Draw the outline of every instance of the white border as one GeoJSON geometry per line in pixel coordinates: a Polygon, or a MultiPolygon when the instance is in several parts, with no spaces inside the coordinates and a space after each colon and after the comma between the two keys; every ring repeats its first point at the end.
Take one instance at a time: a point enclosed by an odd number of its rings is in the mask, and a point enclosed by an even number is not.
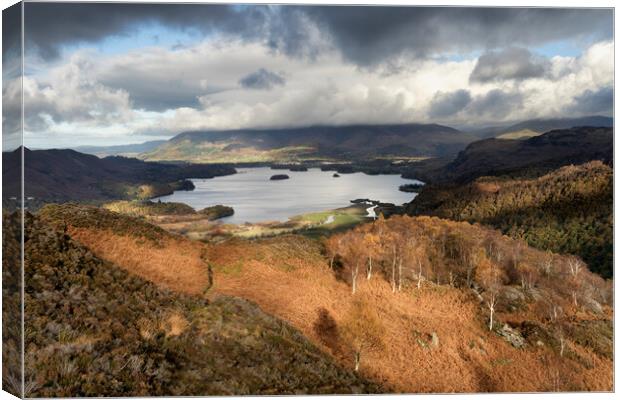
{"type": "MultiPolygon", "coordinates": [[[[378,0],[370,1],[324,0],[302,1],[298,0],[278,1],[243,0],[236,3],[253,4],[305,4],[328,5],[377,5],[432,6],[459,6],[482,7],[535,7],[588,8],[598,7],[605,8],[614,8],[614,26],[615,24],[615,2],[610,0],[592,0],[588,1],[578,0],[555,0],[523,1],[519,2],[510,0],[504,1],[472,0],[464,1],[428,1],[378,0]]],[[[608,399],[616,397],[614,393],[551,393],[547,394],[480,394],[464,395],[460,394],[450,395],[398,395],[398,398],[416,400],[414,399],[529,399],[540,396],[550,399],[582,399],[586,397],[590,399],[608,399]]],[[[167,0],[138,0],[130,2],[143,3],[223,3],[225,1],[189,1],[167,0]]],[[[618,194],[620,183],[620,177],[614,173],[614,210],[617,210],[618,194]]],[[[15,0],[0,0],[0,4],[3,9],[15,4],[15,0]]],[[[0,391],[0,400],[16,398],[5,391],[0,391]]],[[[618,237],[620,229],[616,223],[616,216],[614,212],[614,238],[618,237]]],[[[618,273],[616,253],[616,243],[614,239],[614,270],[618,273]]],[[[339,400],[353,398],[350,396],[331,395],[331,399],[339,400]]],[[[370,395],[363,398],[382,398],[395,396],[393,395],[370,395]]],[[[614,361],[614,384],[618,375],[618,363],[614,361]]],[[[620,141],[614,140],[614,155],[619,154],[617,151],[620,141]]],[[[98,2],[90,0],[61,0],[65,2],[98,2]]],[[[275,399],[282,396],[261,396],[260,399],[275,399]]],[[[311,399],[316,396],[295,396],[296,399],[311,399]]],[[[615,354],[618,354],[618,341],[614,340],[615,354]]],[[[618,104],[614,101],[614,118],[618,110],[618,104]]],[[[235,399],[243,397],[229,396],[221,399],[235,399]]],[[[614,52],[615,65],[617,64],[619,56],[614,52]]],[[[617,297],[614,297],[614,308],[617,309],[617,297]]],[[[126,2],[121,0],[108,0],[107,2],[126,2]]],[[[615,101],[615,70],[614,68],[614,99],[615,101]]],[[[159,397],[163,399],[175,399],[175,397],[159,397]]],[[[614,332],[616,332],[617,325],[614,320],[614,332]]],[[[37,0],[30,0],[26,2],[40,2],[37,0]]],[[[0,198],[3,191],[0,186],[0,198]]],[[[614,281],[614,290],[618,284],[614,281]]],[[[0,33],[2,25],[0,18],[0,33]]],[[[3,103],[0,98],[0,108],[3,103]]],[[[614,44],[615,42],[615,29],[614,31],[614,44]]]]}

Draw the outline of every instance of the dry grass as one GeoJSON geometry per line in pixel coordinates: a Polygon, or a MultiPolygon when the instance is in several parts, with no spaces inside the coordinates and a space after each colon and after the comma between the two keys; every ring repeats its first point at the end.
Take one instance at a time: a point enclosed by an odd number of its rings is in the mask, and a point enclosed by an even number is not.
{"type": "Polygon", "coordinates": [[[162,239],[157,243],[137,237],[119,235],[109,230],[101,230],[70,227],[69,232],[72,237],[85,245],[96,255],[120,266],[130,272],[166,288],[179,292],[191,294],[202,294],[208,287],[208,265],[202,257],[203,249],[201,245],[185,239],[166,237],[162,239]]]}
{"type": "Polygon", "coordinates": [[[345,344],[338,350],[327,349],[314,327],[320,309],[326,309],[339,326],[344,322],[356,298],[365,298],[380,315],[385,334],[382,350],[372,349],[362,355],[360,370],[362,374],[399,392],[475,392],[498,391],[550,391],[558,387],[562,390],[611,390],[612,380],[610,362],[579,346],[574,346],[579,355],[581,362],[557,356],[547,348],[521,350],[514,348],[495,334],[486,330],[484,316],[481,306],[474,297],[459,289],[428,284],[420,290],[412,288],[395,295],[386,281],[379,278],[361,279],[358,293],[351,295],[350,287],[337,279],[317,253],[315,257],[298,256],[271,246],[269,240],[254,242],[231,242],[209,246],[209,257],[215,267],[215,292],[243,297],[254,301],[265,311],[288,321],[346,365],[353,366],[353,353],[345,344]],[[430,345],[430,337],[433,331],[438,335],[440,345],[435,348],[430,345]],[[559,381],[548,372],[557,370],[560,376],[559,381]],[[296,267],[286,271],[277,265],[290,265],[296,267]],[[264,253],[270,246],[272,250],[268,257],[264,253]]]}
{"type": "MultiPolygon", "coordinates": [[[[360,371],[362,375],[396,392],[481,392],[496,391],[611,390],[613,382],[611,361],[576,343],[568,342],[569,351],[563,358],[549,345],[516,349],[494,333],[487,331],[485,310],[474,295],[466,290],[426,283],[422,288],[408,287],[401,293],[392,293],[389,283],[378,275],[367,281],[364,276],[359,278],[358,292],[352,296],[350,286],[339,279],[329,266],[317,241],[293,235],[251,241],[235,239],[218,244],[204,244],[165,234],[156,242],[107,230],[70,227],[69,234],[90,248],[96,255],[161,286],[185,293],[201,294],[208,285],[208,267],[204,259],[205,253],[214,270],[214,285],[209,295],[215,297],[221,294],[241,297],[255,302],[266,312],[289,322],[315,344],[331,354],[343,365],[353,369],[354,351],[347,341],[328,348],[316,328],[320,310],[326,310],[338,328],[344,326],[353,308],[362,301],[372,314],[380,316],[381,345],[362,351],[360,371]],[[439,338],[439,345],[435,347],[430,343],[433,332],[439,338]]],[[[185,330],[183,319],[167,314],[161,318],[168,336],[178,335],[185,330]]],[[[530,318],[527,314],[512,313],[498,316],[505,321],[530,318]]],[[[143,334],[148,335],[150,323],[145,323],[143,334]]]]}

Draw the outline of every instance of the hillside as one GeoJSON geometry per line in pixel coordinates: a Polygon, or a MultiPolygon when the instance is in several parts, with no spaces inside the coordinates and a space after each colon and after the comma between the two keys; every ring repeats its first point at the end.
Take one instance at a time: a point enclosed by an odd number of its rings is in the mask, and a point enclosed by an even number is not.
{"type": "MultiPolygon", "coordinates": [[[[256,305],[238,298],[219,295],[210,301],[198,296],[185,295],[161,288],[96,257],[86,248],[63,232],[28,214],[26,218],[25,245],[25,326],[28,333],[26,340],[26,397],[137,396],[243,395],[318,393],[378,393],[381,389],[338,366],[290,325],[264,313],[256,305]]],[[[4,249],[16,249],[19,237],[6,229],[3,236],[16,243],[4,249]]],[[[15,215],[5,217],[3,227],[14,226],[17,222],[15,215]]]]}
{"type": "Polygon", "coordinates": [[[2,390],[7,391],[17,397],[23,397],[22,388],[22,347],[23,331],[20,324],[14,322],[22,320],[22,292],[21,241],[22,224],[18,214],[11,216],[3,210],[2,241],[2,390]]]}
{"type": "Polygon", "coordinates": [[[613,128],[580,127],[563,130],[554,130],[541,135],[524,140],[487,139],[474,142],[458,154],[454,160],[437,168],[413,168],[405,177],[411,176],[434,183],[464,183],[469,182],[479,177],[489,175],[496,176],[513,174],[520,177],[525,174],[538,175],[565,165],[578,164],[594,160],[600,160],[608,164],[612,164],[613,156],[613,128]]]}
{"type": "Polygon", "coordinates": [[[166,142],[166,140],[156,140],[135,144],[104,146],[77,146],[72,149],[83,153],[99,156],[100,157],[115,156],[135,157],[141,153],[150,151],[154,149],[158,146],[166,142]]]}
{"type": "Polygon", "coordinates": [[[336,127],[324,126],[282,129],[187,132],[179,134],[154,150],[142,154],[140,158],[156,161],[223,162],[284,162],[305,159],[362,159],[383,156],[417,157],[440,156],[456,153],[476,138],[472,136],[449,127],[433,124],[405,124],[403,125],[361,125],[336,127]]]}
{"type": "Polygon", "coordinates": [[[523,121],[511,125],[490,127],[480,129],[472,131],[471,133],[481,138],[489,138],[493,137],[504,138],[514,138],[531,136],[535,136],[552,130],[567,129],[586,126],[599,127],[613,127],[613,118],[601,116],[585,116],[587,117],[571,118],[541,119],[535,119],[523,121]]]}
{"type": "MultiPolygon", "coordinates": [[[[191,246],[186,239],[165,232],[137,219],[81,206],[47,206],[40,217],[56,224],[66,220],[68,234],[91,249],[97,257],[117,264],[131,273],[143,272],[158,265],[187,265],[189,257],[211,266],[214,284],[207,293],[212,299],[222,295],[241,297],[254,302],[264,311],[291,324],[316,346],[335,357],[338,363],[383,386],[386,390],[400,392],[577,391],[586,390],[612,390],[612,363],[611,284],[588,271],[578,259],[540,251],[481,226],[426,217],[395,217],[360,226],[350,231],[332,236],[325,243],[293,234],[249,241],[237,239],[206,245],[204,253],[183,250],[178,246],[191,246]],[[491,329],[489,304],[493,304],[491,329]],[[134,258],[142,253],[150,257],[134,258]]],[[[206,274],[205,269],[198,269],[179,278],[178,287],[189,287],[206,274]]],[[[160,286],[167,284],[151,273],[149,280],[160,286]]]]}
{"type": "Polygon", "coordinates": [[[507,235],[524,239],[531,246],[556,252],[575,254],[584,259],[591,270],[609,279],[613,274],[613,169],[598,160],[578,166],[566,166],[537,178],[501,178],[484,177],[467,184],[425,187],[421,192],[407,207],[407,212],[412,215],[432,215],[459,221],[478,222],[498,228],[507,235]]]}
{"type": "MultiPolygon", "coordinates": [[[[29,206],[50,202],[81,201],[96,201],[115,199],[145,198],[170,193],[175,189],[181,189],[187,184],[181,181],[188,178],[208,178],[235,173],[234,168],[220,165],[177,165],[146,162],[137,159],[121,157],[107,157],[102,159],[95,156],[81,153],[71,150],[32,150],[24,149],[24,161],[25,197],[35,197],[29,206]]],[[[4,202],[8,193],[19,193],[19,185],[21,174],[21,148],[12,152],[3,154],[3,187],[5,195],[4,202]]]]}

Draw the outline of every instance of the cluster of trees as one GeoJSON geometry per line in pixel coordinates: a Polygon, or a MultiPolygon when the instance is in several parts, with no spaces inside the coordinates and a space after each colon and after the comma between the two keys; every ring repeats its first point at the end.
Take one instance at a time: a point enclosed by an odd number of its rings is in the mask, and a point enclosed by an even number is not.
{"type": "MultiPolygon", "coordinates": [[[[418,290],[428,285],[448,285],[474,292],[486,310],[489,331],[502,328],[496,317],[498,313],[525,312],[531,320],[548,326],[560,343],[560,354],[564,353],[564,326],[569,317],[579,312],[602,313],[604,305],[610,305],[612,300],[611,283],[590,272],[583,260],[574,256],[564,256],[531,248],[525,242],[504,236],[499,232],[482,226],[430,217],[395,216],[387,220],[381,217],[372,224],[365,224],[326,239],[326,250],[331,268],[350,284],[352,295],[360,291],[360,280],[382,279],[388,281],[394,294],[405,290],[418,290]]],[[[371,322],[366,329],[356,325],[354,330],[363,335],[368,331],[377,331],[371,322]]],[[[359,346],[355,351],[357,364],[361,350],[359,346]]]]}
{"type": "Polygon", "coordinates": [[[606,278],[613,277],[613,169],[597,160],[578,166],[566,166],[540,177],[531,179],[507,178],[482,178],[464,185],[426,187],[409,206],[407,212],[412,215],[432,215],[459,221],[480,222],[497,228],[514,238],[521,238],[534,247],[559,253],[576,254],[587,263],[590,269],[606,278]]]}

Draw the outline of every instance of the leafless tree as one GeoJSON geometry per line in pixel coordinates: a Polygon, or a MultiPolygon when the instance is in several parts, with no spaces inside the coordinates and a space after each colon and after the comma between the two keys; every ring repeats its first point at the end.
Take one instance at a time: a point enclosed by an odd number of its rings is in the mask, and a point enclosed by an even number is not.
{"type": "Polygon", "coordinates": [[[578,258],[574,257],[569,257],[567,262],[569,267],[569,271],[571,275],[573,278],[577,278],[579,274],[583,268],[583,263],[578,258]]]}
{"type": "Polygon", "coordinates": [[[418,262],[417,281],[417,289],[420,289],[421,287],[421,283],[423,278],[422,273],[422,264],[420,259],[418,258],[418,262]]]}
{"type": "Polygon", "coordinates": [[[540,268],[542,271],[543,275],[548,277],[552,274],[553,270],[553,254],[549,252],[548,252],[546,256],[544,258],[540,263],[540,268]]]}
{"type": "Polygon", "coordinates": [[[486,303],[490,313],[489,320],[489,330],[492,331],[493,329],[494,316],[495,308],[497,304],[498,296],[498,292],[496,288],[492,288],[487,292],[486,299],[486,303]]]}

